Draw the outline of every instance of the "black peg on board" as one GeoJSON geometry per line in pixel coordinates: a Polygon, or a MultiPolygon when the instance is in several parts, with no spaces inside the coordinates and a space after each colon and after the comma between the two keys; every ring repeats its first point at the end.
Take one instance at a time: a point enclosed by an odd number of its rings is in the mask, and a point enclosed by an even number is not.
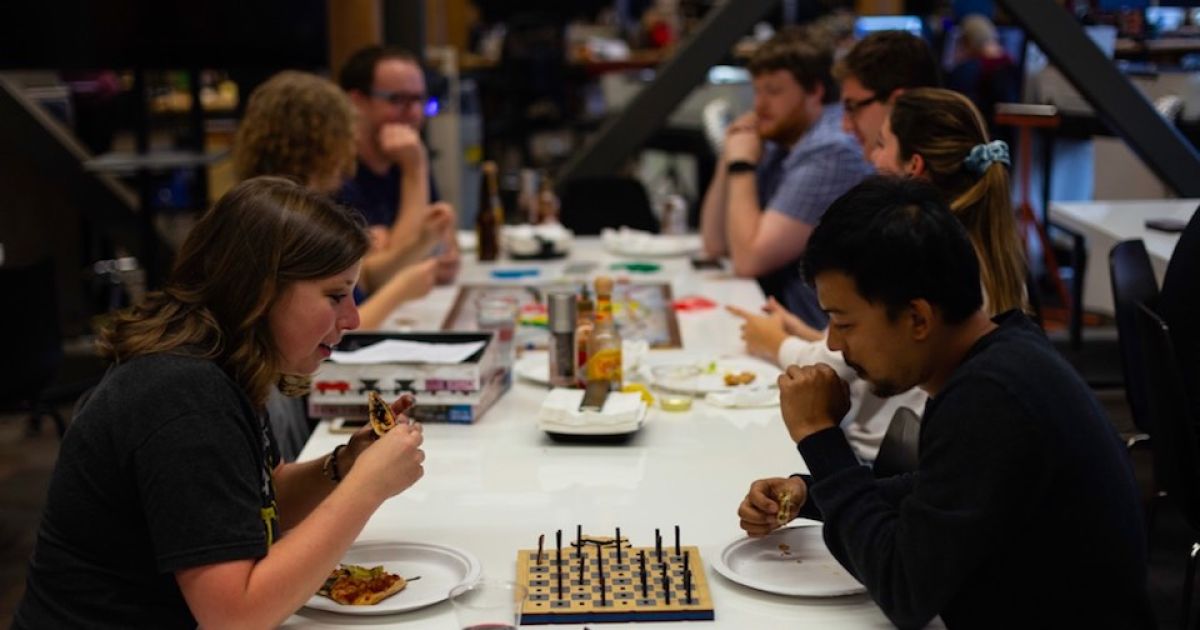
{"type": "Polygon", "coordinates": [[[681,552],[680,543],[680,527],[677,525],[674,526],[675,542],[675,555],[679,556],[681,552]]]}
{"type": "Polygon", "coordinates": [[[685,552],[683,555],[684,571],[684,582],[687,600],[686,601],[687,604],[693,604],[692,589],[692,573],[690,567],[690,552],[685,552]]]}
{"type": "Polygon", "coordinates": [[[558,592],[559,599],[561,600],[563,595],[562,578],[564,568],[562,562],[562,531],[560,528],[556,533],[556,569],[558,592]]]}
{"type": "Polygon", "coordinates": [[[616,560],[617,564],[621,564],[621,540],[620,529],[618,526],[615,531],[616,531],[616,560]]]}
{"type": "Polygon", "coordinates": [[[667,563],[662,563],[662,583],[664,591],[664,600],[666,604],[670,604],[670,584],[668,567],[667,563]]]}
{"type": "Polygon", "coordinates": [[[581,549],[583,544],[582,537],[582,525],[577,525],[577,532],[576,545],[581,549]]]}
{"type": "Polygon", "coordinates": [[[597,547],[598,557],[598,571],[600,591],[600,603],[602,608],[606,606],[605,575],[603,556],[599,547],[597,547]]]}
{"type": "Polygon", "coordinates": [[[645,549],[639,550],[640,560],[640,569],[641,583],[643,595],[643,599],[647,599],[648,597],[647,575],[646,566],[645,549]]]}
{"type": "Polygon", "coordinates": [[[656,556],[659,563],[662,563],[662,538],[660,532],[660,530],[656,528],[655,530],[656,548],[656,556]]]}
{"type": "Polygon", "coordinates": [[[579,562],[579,580],[581,587],[584,583],[585,579],[585,572],[586,558],[585,549],[583,545],[578,546],[579,562]]]}

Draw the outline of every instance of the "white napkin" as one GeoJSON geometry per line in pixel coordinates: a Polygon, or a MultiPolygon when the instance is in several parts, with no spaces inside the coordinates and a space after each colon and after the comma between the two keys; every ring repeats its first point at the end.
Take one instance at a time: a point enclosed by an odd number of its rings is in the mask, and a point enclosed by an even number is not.
{"type": "Polygon", "coordinates": [[[556,388],[549,391],[539,413],[539,421],[563,425],[583,426],[588,425],[618,425],[637,420],[645,404],[639,393],[610,392],[600,412],[588,410],[582,412],[579,408],[584,395],[584,390],[578,389],[556,388]]]}

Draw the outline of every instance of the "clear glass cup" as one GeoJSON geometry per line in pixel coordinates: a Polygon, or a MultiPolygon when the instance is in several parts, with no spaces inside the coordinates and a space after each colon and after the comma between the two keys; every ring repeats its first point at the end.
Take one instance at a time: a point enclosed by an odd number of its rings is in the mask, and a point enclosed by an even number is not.
{"type": "Polygon", "coordinates": [[[495,332],[496,336],[497,349],[501,365],[506,369],[510,369],[513,362],[513,349],[517,320],[519,309],[517,300],[509,296],[483,296],[476,303],[476,323],[479,331],[495,332]]]}
{"type": "Polygon", "coordinates": [[[701,372],[700,368],[693,365],[660,365],[651,368],[652,380],[652,385],[661,408],[666,411],[686,411],[691,409],[701,372]]]}
{"type": "Polygon", "coordinates": [[[513,582],[494,580],[481,580],[476,582],[460,584],[451,589],[449,597],[454,609],[459,628],[463,630],[515,630],[520,624],[521,610],[527,595],[527,590],[525,586],[513,582]]]}

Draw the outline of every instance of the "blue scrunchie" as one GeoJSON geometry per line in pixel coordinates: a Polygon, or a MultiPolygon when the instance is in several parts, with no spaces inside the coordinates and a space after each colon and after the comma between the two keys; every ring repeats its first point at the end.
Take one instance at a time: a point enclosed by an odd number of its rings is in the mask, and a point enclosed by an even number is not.
{"type": "Polygon", "coordinates": [[[1011,166],[1008,146],[1003,140],[995,140],[989,143],[974,146],[964,161],[965,168],[974,173],[981,175],[990,167],[992,163],[999,162],[1007,166],[1011,166]]]}

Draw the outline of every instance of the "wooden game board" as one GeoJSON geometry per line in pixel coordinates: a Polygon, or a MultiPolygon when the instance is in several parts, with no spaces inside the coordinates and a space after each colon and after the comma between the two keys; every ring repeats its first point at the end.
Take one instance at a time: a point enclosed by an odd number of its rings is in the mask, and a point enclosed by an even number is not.
{"type": "Polygon", "coordinates": [[[519,549],[517,559],[517,582],[528,587],[528,596],[522,610],[521,624],[535,625],[567,623],[640,622],[698,620],[714,620],[714,608],[698,548],[693,546],[666,545],[645,547],[630,547],[627,538],[621,538],[620,563],[613,537],[583,536],[583,544],[569,543],[561,547],[561,561],[554,545],[542,550],[540,561],[538,549],[519,549]],[[645,554],[646,583],[643,588],[641,555],[645,554]],[[686,581],[691,578],[691,600],[687,601],[686,581]],[[584,555],[581,580],[580,547],[584,555]],[[664,563],[666,567],[666,588],[664,588],[664,563]],[[691,576],[685,576],[685,563],[691,576]]]}
{"type": "MultiPolygon", "coordinates": [[[[649,283],[645,284],[617,283],[613,290],[614,320],[623,339],[644,340],[653,348],[682,348],[677,316],[672,305],[672,293],[669,283],[649,283]]],[[[579,285],[559,283],[538,286],[528,285],[461,285],[453,305],[442,324],[442,329],[449,331],[476,331],[476,304],[482,296],[510,298],[516,302],[521,313],[521,324],[517,336],[518,340],[528,340],[532,337],[528,329],[535,328],[526,324],[527,315],[540,309],[543,322],[547,293],[555,291],[579,291],[579,285]]],[[[541,341],[534,345],[545,346],[543,323],[541,341]]]]}

